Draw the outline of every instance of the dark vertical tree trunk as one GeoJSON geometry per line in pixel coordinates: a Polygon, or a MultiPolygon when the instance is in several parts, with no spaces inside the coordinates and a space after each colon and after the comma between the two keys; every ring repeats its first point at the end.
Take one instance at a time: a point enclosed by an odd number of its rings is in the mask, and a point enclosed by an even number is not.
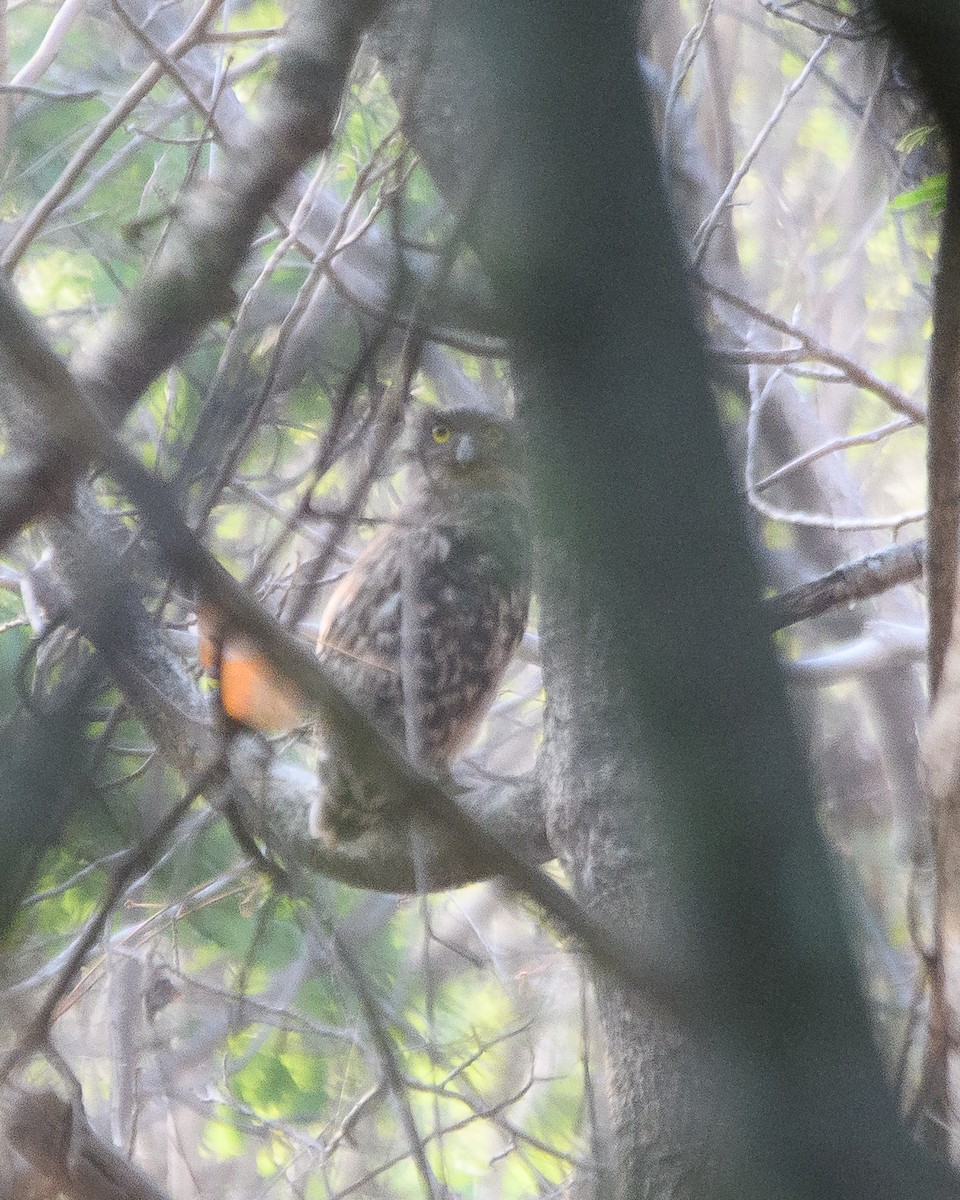
{"type": "MultiPolygon", "coordinates": [[[[677,921],[665,832],[644,764],[635,757],[631,743],[622,737],[615,710],[625,694],[614,687],[606,669],[617,648],[601,637],[581,604],[579,590],[559,567],[543,573],[541,640],[545,658],[545,682],[549,697],[545,746],[538,768],[547,807],[548,835],[563,862],[576,895],[598,919],[641,940],[648,951],[655,944],[666,961],[681,951],[683,932],[677,921]]],[[[612,1128],[612,1163],[605,1164],[596,1196],[664,1197],[673,1200],[709,1195],[710,1144],[717,1130],[704,1116],[708,1106],[695,1100],[708,1083],[688,1034],[638,994],[599,972],[595,978],[601,1028],[604,1036],[612,1128]]]]}
{"type": "Polygon", "coordinates": [[[926,1142],[957,1157],[957,1100],[960,1095],[960,1066],[954,1034],[960,1002],[960,838],[957,817],[960,801],[960,631],[957,620],[960,573],[960,245],[960,11],[948,0],[876,0],[875,6],[910,57],[916,74],[942,121],[950,162],[935,294],[929,375],[927,596],[930,625],[928,663],[932,710],[923,745],[927,779],[933,802],[933,833],[936,875],[934,950],[931,966],[928,1041],[919,1098],[924,1108],[921,1131],[926,1142]]]}
{"type": "Polygon", "coordinates": [[[891,1197],[956,1194],[952,1179],[910,1149],[888,1094],[847,946],[834,875],[817,824],[806,772],[759,604],[759,582],[729,470],[635,68],[630,5],[611,1],[560,5],[530,0],[441,0],[433,5],[429,56],[411,52],[412,4],[398,6],[395,27],[378,45],[403,94],[415,96],[410,133],[456,210],[512,321],[514,373],[533,452],[539,523],[547,552],[542,583],[549,722],[542,772],[551,787],[550,832],[582,902],[691,981],[680,1027],[609,979],[600,988],[618,1131],[616,1175],[621,1196],[891,1197]],[[427,57],[427,83],[415,94],[401,83],[427,57]]]}

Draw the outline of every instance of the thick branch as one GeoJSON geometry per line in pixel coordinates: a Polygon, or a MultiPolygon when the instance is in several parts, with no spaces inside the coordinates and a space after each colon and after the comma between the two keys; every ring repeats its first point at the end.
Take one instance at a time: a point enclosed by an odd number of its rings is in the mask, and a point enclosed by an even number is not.
{"type": "Polygon", "coordinates": [[[923,574],[925,543],[921,538],[907,543],[890,547],[841,566],[829,573],[768,599],[765,604],[774,631],[823,614],[830,610],[874,597],[896,586],[919,578],[923,574]]]}
{"type": "MultiPolygon", "coordinates": [[[[431,837],[421,839],[415,859],[405,823],[372,831],[355,842],[332,847],[310,835],[307,815],[319,783],[314,772],[277,759],[257,736],[238,735],[228,752],[207,703],[192,677],[143,607],[122,566],[103,518],[88,495],[80,494],[80,519],[50,523],[47,532],[56,553],[50,566],[66,589],[71,617],[104,658],[108,668],[165,759],[186,775],[205,775],[225,752],[232,768],[231,798],[248,827],[286,860],[355,886],[395,892],[413,892],[420,882],[438,890],[474,882],[491,872],[470,838],[441,819],[432,824],[431,837]]],[[[545,837],[536,785],[531,781],[495,784],[461,776],[457,803],[469,821],[477,822],[507,845],[522,846],[529,863],[541,863],[553,856],[545,837]]],[[[397,786],[394,811],[404,807],[404,790],[397,786]]],[[[366,755],[365,743],[359,743],[357,754],[366,755]]],[[[383,779],[384,789],[391,789],[390,779],[383,779]]]]}
{"type": "Polygon", "coordinates": [[[954,1156],[958,1145],[953,1120],[958,1100],[956,1081],[957,1053],[951,1032],[960,1020],[960,840],[957,817],[960,806],[960,623],[956,617],[960,585],[960,174],[955,146],[949,174],[933,313],[934,329],[931,346],[928,453],[928,605],[930,624],[928,663],[932,709],[922,748],[926,779],[932,793],[936,882],[935,954],[932,967],[929,1032],[920,1091],[924,1114],[923,1132],[929,1143],[954,1156]]]}
{"type": "MultiPolygon", "coordinates": [[[[580,938],[600,966],[641,990],[650,1001],[671,1012],[686,1011],[694,1018],[698,1003],[686,977],[665,947],[654,951],[639,942],[637,931],[598,921],[564,889],[530,862],[527,853],[490,832],[484,823],[474,821],[457,805],[455,788],[417,768],[364,711],[328,679],[312,653],[268,615],[202,546],[185,524],[164,481],[149,473],[127,451],[46,343],[30,316],[10,293],[0,292],[0,338],[8,354],[19,392],[29,395],[75,456],[88,456],[115,477],[134,502],[176,575],[198,590],[205,601],[223,614],[225,627],[241,631],[325,718],[333,752],[362,767],[365,779],[375,777],[394,795],[399,813],[414,812],[427,818],[430,829],[442,830],[482,878],[498,874],[540,903],[570,933],[580,938]]],[[[222,756],[218,756],[206,774],[220,776],[222,756]]],[[[417,861],[416,883],[424,876],[417,861]]],[[[133,620],[133,612],[124,612],[124,620],[133,620]]],[[[105,621],[98,619],[94,629],[102,629],[105,621]]],[[[438,886],[427,876],[427,886],[438,886]]]]}
{"type": "MultiPolygon", "coordinates": [[[[342,93],[364,31],[383,1],[303,3],[291,22],[286,46],[280,60],[272,98],[262,124],[251,131],[244,143],[226,154],[221,173],[201,192],[192,193],[181,222],[176,226],[152,275],[128,297],[100,343],[79,367],[85,388],[114,419],[126,413],[152,379],[185,352],[205,325],[233,307],[233,280],[246,259],[257,226],[305,161],[330,143],[342,93]]],[[[65,511],[69,501],[67,482],[78,466],[62,446],[41,444],[38,448],[49,473],[61,480],[60,508],[65,511]]],[[[15,264],[35,232],[36,220],[28,221],[6,249],[4,260],[8,270],[15,264]]],[[[15,520],[22,522],[30,515],[19,508],[15,520]]],[[[3,528],[9,533],[12,525],[8,516],[3,528]]],[[[163,68],[155,63],[157,78],[163,68]]]]}
{"type": "Polygon", "coordinates": [[[6,1130],[10,1145],[72,1200],[169,1200],[167,1194],[154,1184],[146,1174],[130,1163],[93,1132],[79,1107],[71,1105],[52,1092],[28,1092],[18,1095],[16,1106],[7,1119],[6,1130]]]}

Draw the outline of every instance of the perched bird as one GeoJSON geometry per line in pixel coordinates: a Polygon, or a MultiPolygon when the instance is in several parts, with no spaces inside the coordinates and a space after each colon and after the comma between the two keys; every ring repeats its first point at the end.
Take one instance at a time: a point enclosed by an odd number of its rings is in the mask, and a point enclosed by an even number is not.
{"type": "MultiPolygon", "coordinates": [[[[317,651],[329,674],[423,765],[443,769],[467,746],[488,709],[525,628],[531,589],[530,547],[519,442],[510,424],[483,409],[424,409],[411,431],[409,495],[391,521],[373,538],[330,597],[321,620],[317,651]]],[[[380,821],[385,802],[378,792],[334,760],[326,766],[324,793],[314,813],[314,832],[331,840],[347,840],[380,821]]]]}
{"type": "MultiPolygon", "coordinates": [[[[329,676],[421,765],[442,770],[465,749],[486,713],[525,628],[531,589],[531,559],[520,446],[510,422],[474,406],[444,409],[425,408],[413,423],[408,452],[410,465],[406,500],[366,547],[332,593],[322,615],[316,651],[329,676]]],[[[372,782],[332,756],[320,764],[322,792],[310,818],[314,833],[332,843],[352,839],[387,817],[388,800],[372,782]]],[[[238,719],[256,725],[253,699],[264,692],[251,684],[251,672],[236,670],[237,686],[228,686],[227,658],[221,672],[221,694],[225,709],[238,719]]]]}

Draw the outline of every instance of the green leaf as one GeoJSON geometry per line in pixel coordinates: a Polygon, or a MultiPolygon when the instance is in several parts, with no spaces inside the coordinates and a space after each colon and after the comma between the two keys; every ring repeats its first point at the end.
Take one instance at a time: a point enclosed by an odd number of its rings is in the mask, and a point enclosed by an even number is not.
{"type": "Polygon", "coordinates": [[[914,189],[901,193],[891,201],[889,206],[892,211],[906,211],[920,206],[925,203],[931,203],[934,214],[942,211],[945,205],[947,175],[943,172],[929,177],[914,189]]]}
{"type": "Polygon", "coordinates": [[[218,1161],[223,1161],[243,1155],[245,1148],[245,1140],[239,1131],[227,1122],[219,1120],[211,1120],[206,1125],[203,1132],[202,1143],[205,1150],[218,1161]]]}
{"type": "Polygon", "coordinates": [[[325,1064],[321,1056],[304,1050],[302,1040],[298,1035],[285,1034],[274,1036],[229,1076],[228,1085],[235,1096],[254,1112],[271,1119],[314,1120],[322,1115],[327,1097],[325,1064]]]}

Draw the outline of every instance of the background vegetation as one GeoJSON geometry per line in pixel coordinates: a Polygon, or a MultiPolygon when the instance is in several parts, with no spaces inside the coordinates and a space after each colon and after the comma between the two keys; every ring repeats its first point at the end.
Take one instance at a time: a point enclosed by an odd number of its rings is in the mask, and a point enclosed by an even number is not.
{"type": "MultiPolygon", "coordinates": [[[[172,1196],[381,1197],[427,1194],[482,1198],[609,1194],[619,1110],[610,1104],[594,1000],[575,945],[501,881],[434,889],[489,874],[480,862],[428,877],[423,893],[345,855],[288,878],[297,856],[251,827],[247,802],[211,787],[187,724],[214,725],[210,687],[199,678],[193,592],[122,479],[106,469],[85,486],[79,514],[28,528],[7,544],[0,580],[0,699],[7,722],[9,892],[18,909],[5,939],[5,1102],[15,1121],[20,1087],[80,1094],[92,1128],[172,1196]],[[109,590],[121,565],[173,658],[171,692],[155,703],[140,659],[123,676],[82,616],[84,580],[109,590]],[[25,721],[56,737],[67,771],[22,755],[25,721]],[[153,825],[180,799],[180,818],[157,844],[153,825]],[[58,803],[30,806],[30,786],[58,803]]],[[[776,636],[816,773],[820,813],[844,887],[871,1012],[900,1102],[917,1129],[939,1103],[928,1053],[928,959],[936,943],[933,844],[917,767],[917,731],[924,719],[926,619],[918,586],[926,505],[924,413],[932,286],[946,186],[946,150],[903,56],[843,4],[665,0],[647,6],[636,40],[701,321],[715,354],[712,385],[770,593],[782,593],[866,554],[884,551],[870,574],[847,573],[851,602],[791,625],[776,636]]],[[[401,132],[399,105],[419,104],[415,71],[400,92],[389,27],[367,41],[350,73],[331,146],[273,198],[224,316],[220,277],[193,281],[196,308],[218,318],[151,379],[123,426],[124,443],[151,474],[172,482],[190,527],[272,615],[307,639],[333,583],[404,489],[397,444],[406,404],[477,401],[514,409],[504,329],[443,180],[401,132]]],[[[287,14],[272,3],[10,2],[5,17],[3,260],[22,299],[83,382],[96,381],[138,280],[162,274],[184,217],[204,227],[197,191],[214,209],[231,148],[257,149],[287,14]]],[[[464,767],[471,783],[522,802],[542,745],[544,695],[536,623],[464,767]]],[[[254,810],[262,771],[303,809],[317,747],[310,722],[270,741],[241,738],[229,753],[254,810]]],[[[13,386],[4,406],[11,466],[35,428],[13,386]]],[[[45,1172],[15,1156],[9,1195],[43,1195],[45,1172]]],[[[540,835],[519,845],[538,863],[552,858],[540,835]]],[[[477,137],[476,171],[499,152],[477,137]]],[[[689,453],[680,422],[671,454],[689,453]]]]}

